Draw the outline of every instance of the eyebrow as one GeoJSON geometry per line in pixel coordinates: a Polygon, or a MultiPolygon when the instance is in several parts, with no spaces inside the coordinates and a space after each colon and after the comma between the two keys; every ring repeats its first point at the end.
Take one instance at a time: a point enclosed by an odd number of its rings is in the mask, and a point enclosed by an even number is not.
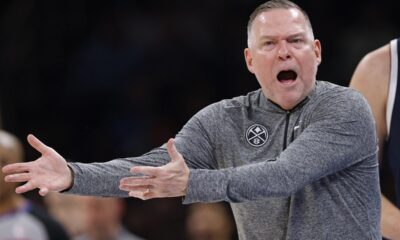
{"type": "MultiPolygon", "coordinates": [[[[306,36],[306,32],[300,32],[292,34],[291,34],[285,37],[285,39],[290,38],[302,37],[306,36]]],[[[264,35],[260,38],[261,40],[268,39],[274,39],[278,37],[275,35],[264,35]]]]}

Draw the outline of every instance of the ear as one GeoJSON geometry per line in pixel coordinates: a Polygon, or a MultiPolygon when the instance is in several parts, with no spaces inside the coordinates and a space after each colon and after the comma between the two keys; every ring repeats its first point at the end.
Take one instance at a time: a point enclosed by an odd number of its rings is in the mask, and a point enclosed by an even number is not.
{"type": "Polygon", "coordinates": [[[315,40],[314,41],[314,52],[315,52],[318,64],[319,65],[322,61],[322,50],[320,41],[317,39],[315,40]]]}
{"type": "Polygon", "coordinates": [[[244,51],[244,55],[247,67],[250,72],[254,74],[254,69],[252,59],[251,52],[249,48],[245,48],[244,51]]]}

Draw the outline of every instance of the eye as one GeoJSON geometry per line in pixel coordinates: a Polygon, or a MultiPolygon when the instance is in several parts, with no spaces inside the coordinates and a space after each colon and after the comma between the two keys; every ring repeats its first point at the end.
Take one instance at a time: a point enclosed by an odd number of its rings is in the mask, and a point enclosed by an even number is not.
{"type": "Polygon", "coordinates": [[[291,42],[296,44],[297,43],[301,43],[304,41],[300,38],[294,38],[291,42]]]}
{"type": "Polygon", "coordinates": [[[292,44],[295,48],[299,48],[302,47],[304,43],[304,39],[302,38],[296,37],[298,38],[294,38],[289,41],[291,45],[292,44]]]}
{"type": "Polygon", "coordinates": [[[271,40],[267,40],[262,43],[262,48],[265,50],[269,50],[273,49],[276,44],[276,42],[271,40]]]}
{"type": "Polygon", "coordinates": [[[263,44],[263,46],[267,46],[267,47],[275,45],[274,44],[274,42],[272,41],[265,41],[263,44]]]}

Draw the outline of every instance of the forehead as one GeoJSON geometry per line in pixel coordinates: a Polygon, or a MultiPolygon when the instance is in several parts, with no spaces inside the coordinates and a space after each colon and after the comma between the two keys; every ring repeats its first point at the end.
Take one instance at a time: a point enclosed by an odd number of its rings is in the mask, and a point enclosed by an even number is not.
{"type": "Polygon", "coordinates": [[[293,8],[288,9],[280,8],[278,9],[272,9],[261,13],[255,18],[253,23],[252,30],[253,34],[260,35],[278,35],[295,34],[308,31],[305,17],[301,11],[297,9],[293,8]]]}

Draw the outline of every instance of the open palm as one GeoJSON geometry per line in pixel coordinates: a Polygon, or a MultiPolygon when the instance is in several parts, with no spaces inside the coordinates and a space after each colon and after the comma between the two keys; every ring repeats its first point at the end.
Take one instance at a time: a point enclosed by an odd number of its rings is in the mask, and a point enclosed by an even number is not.
{"type": "Polygon", "coordinates": [[[28,141],[30,145],[42,154],[42,156],[36,160],[31,162],[10,164],[4,167],[2,170],[6,175],[5,180],[7,182],[24,182],[26,183],[16,188],[16,193],[23,193],[38,188],[40,195],[44,196],[50,191],[58,192],[66,189],[71,186],[72,180],[71,171],[67,165],[66,160],[53,149],[47,146],[34,136],[30,134],[28,137],[28,141]]]}

